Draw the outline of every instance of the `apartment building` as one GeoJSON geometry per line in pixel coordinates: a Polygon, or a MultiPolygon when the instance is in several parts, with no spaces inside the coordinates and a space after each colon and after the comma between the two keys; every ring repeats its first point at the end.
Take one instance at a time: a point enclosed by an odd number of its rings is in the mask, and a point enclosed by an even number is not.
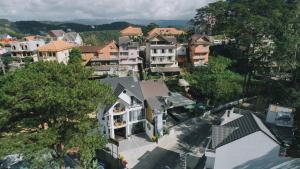
{"type": "Polygon", "coordinates": [[[154,35],[149,37],[148,37],[146,41],[146,58],[147,66],[149,66],[151,70],[151,72],[158,73],[180,72],[180,70],[178,66],[177,58],[176,45],[177,41],[175,37],[173,36],[164,36],[157,34],[154,35]]]}
{"type": "Polygon", "coordinates": [[[192,35],[189,41],[189,51],[190,57],[189,59],[193,66],[202,66],[208,64],[209,56],[209,52],[210,52],[209,48],[212,43],[212,41],[210,37],[202,35],[197,34],[193,34],[195,35],[192,35]]]}
{"type": "Polygon", "coordinates": [[[139,71],[138,66],[140,63],[141,65],[143,61],[142,59],[139,55],[140,49],[139,43],[138,42],[134,42],[129,36],[124,36],[119,38],[119,62],[120,66],[126,67],[128,71],[137,72],[139,71]]]}
{"type": "Polygon", "coordinates": [[[45,45],[45,41],[43,40],[29,40],[31,41],[27,41],[17,42],[19,41],[13,42],[11,44],[11,56],[17,58],[21,59],[21,60],[27,57],[32,57],[33,59],[33,61],[38,61],[37,50],[39,47],[45,45]]]}

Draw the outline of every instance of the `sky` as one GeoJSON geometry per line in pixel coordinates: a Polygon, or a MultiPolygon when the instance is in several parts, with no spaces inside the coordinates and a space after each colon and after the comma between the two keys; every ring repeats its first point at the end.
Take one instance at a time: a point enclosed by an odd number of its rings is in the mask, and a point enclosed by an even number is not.
{"type": "Polygon", "coordinates": [[[77,19],[190,19],[196,14],[195,10],[206,5],[215,0],[0,0],[0,18],[3,18],[16,21],[17,20],[52,20],[59,21],[77,19]]]}

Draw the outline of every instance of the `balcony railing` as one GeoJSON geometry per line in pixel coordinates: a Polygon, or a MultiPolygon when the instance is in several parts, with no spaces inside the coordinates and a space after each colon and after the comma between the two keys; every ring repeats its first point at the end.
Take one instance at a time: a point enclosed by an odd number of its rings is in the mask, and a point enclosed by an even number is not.
{"type": "Polygon", "coordinates": [[[125,113],[126,111],[126,109],[124,108],[115,108],[114,107],[113,112],[115,115],[119,115],[125,113]]]}
{"type": "Polygon", "coordinates": [[[118,120],[114,120],[114,124],[115,128],[121,128],[126,126],[126,121],[118,120]]]}

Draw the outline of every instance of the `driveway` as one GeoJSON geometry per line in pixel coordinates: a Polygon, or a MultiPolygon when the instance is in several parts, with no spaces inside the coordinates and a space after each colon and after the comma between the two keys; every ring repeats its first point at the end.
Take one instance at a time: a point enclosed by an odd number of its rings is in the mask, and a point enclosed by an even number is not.
{"type": "MultiPolygon", "coordinates": [[[[195,118],[187,121],[174,127],[170,129],[170,134],[163,137],[158,141],[158,144],[152,142],[148,142],[145,144],[137,144],[134,146],[135,143],[142,143],[145,138],[137,137],[131,140],[131,146],[126,145],[125,148],[120,145],[120,152],[125,158],[128,162],[128,168],[156,169],[161,169],[159,168],[167,169],[168,167],[172,169],[181,168],[182,163],[180,156],[183,154],[188,154],[189,159],[188,157],[187,161],[194,161],[195,166],[202,166],[198,164],[204,153],[204,150],[209,138],[211,131],[211,125],[206,121],[202,120],[199,118],[195,118]]],[[[195,168],[194,166],[189,168],[195,168]]]]}

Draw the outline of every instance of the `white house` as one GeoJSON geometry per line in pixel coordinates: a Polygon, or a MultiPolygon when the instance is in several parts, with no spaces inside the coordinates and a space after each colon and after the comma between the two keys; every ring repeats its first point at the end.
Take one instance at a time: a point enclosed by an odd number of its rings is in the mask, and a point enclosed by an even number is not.
{"type": "Polygon", "coordinates": [[[98,117],[102,134],[109,138],[116,139],[118,140],[127,138],[134,134],[145,132],[151,139],[154,135],[156,137],[160,137],[164,135],[164,131],[163,130],[166,123],[167,108],[167,100],[169,96],[169,90],[163,81],[153,81],[155,80],[140,81],[135,77],[120,77],[116,78],[107,78],[100,81],[106,84],[111,85],[117,100],[114,104],[98,110],[98,117]]]}
{"type": "Polygon", "coordinates": [[[294,114],[292,113],[295,111],[291,108],[284,107],[276,105],[274,105],[270,104],[268,110],[266,120],[267,123],[273,124],[278,126],[287,127],[293,127],[294,118],[294,114]]]}
{"type": "Polygon", "coordinates": [[[67,42],[61,40],[57,40],[49,43],[45,45],[41,46],[37,49],[38,51],[38,60],[47,61],[56,61],[60,63],[68,64],[69,58],[69,54],[74,45],[71,44],[67,42]]]}
{"type": "Polygon", "coordinates": [[[11,56],[14,57],[20,58],[22,59],[26,57],[32,57],[34,61],[36,61],[38,60],[37,53],[37,49],[41,46],[45,45],[45,41],[43,40],[32,40],[32,41],[14,42],[11,43],[11,56]]]}
{"type": "Polygon", "coordinates": [[[67,32],[69,33],[65,33],[63,37],[63,40],[67,42],[71,43],[75,45],[81,45],[83,44],[83,40],[79,33],[75,32],[67,32]]]}
{"type": "Polygon", "coordinates": [[[168,72],[180,72],[180,70],[178,66],[176,50],[176,45],[177,41],[175,37],[173,36],[163,36],[158,34],[154,34],[154,35],[147,38],[146,43],[146,58],[147,64],[150,68],[152,72],[163,72],[161,73],[168,72]]]}
{"type": "Polygon", "coordinates": [[[123,66],[127,67],[127,71],[138,72],[138,64],[142,64],[142,59],[143,58],[139,57],[139,43],[137,42],[135,42],[127,36],[124,36],[119,38],[119,63],[122,67],[123,66]]]}
{"type": "Polygon", "coordinates": [[[205,169],[227,169],[242,168],[250,163],[260,158],[273,158],[279,156],[280,146],[280,142],[276,138],[270,131],[256,115],[249,111],[234,108],[231,110],[227,110],[222,118],[222,122],[221,125],[212,127],[212,134],[211,139],[205,151],[205,155],[207,158],[205,165],[205,169]]]}
{"type": "Polygon", "coordinates": [[[114,89],[114,94],[117,98],[117,100],[114,104],[109,106],[104,109],[98,110],[98,119],[101,127],[101,131],[103,135],[104,135],[108,138],[117,139],[117,140],[127,138],[133,134],[136,134],[145,131],[145,118],[144,103],[144,99],[138,79],[134,77],[121,77],[119,78],[108,78],[101,80],[101,82],[112,86],[113,91],[114,89]]]}

